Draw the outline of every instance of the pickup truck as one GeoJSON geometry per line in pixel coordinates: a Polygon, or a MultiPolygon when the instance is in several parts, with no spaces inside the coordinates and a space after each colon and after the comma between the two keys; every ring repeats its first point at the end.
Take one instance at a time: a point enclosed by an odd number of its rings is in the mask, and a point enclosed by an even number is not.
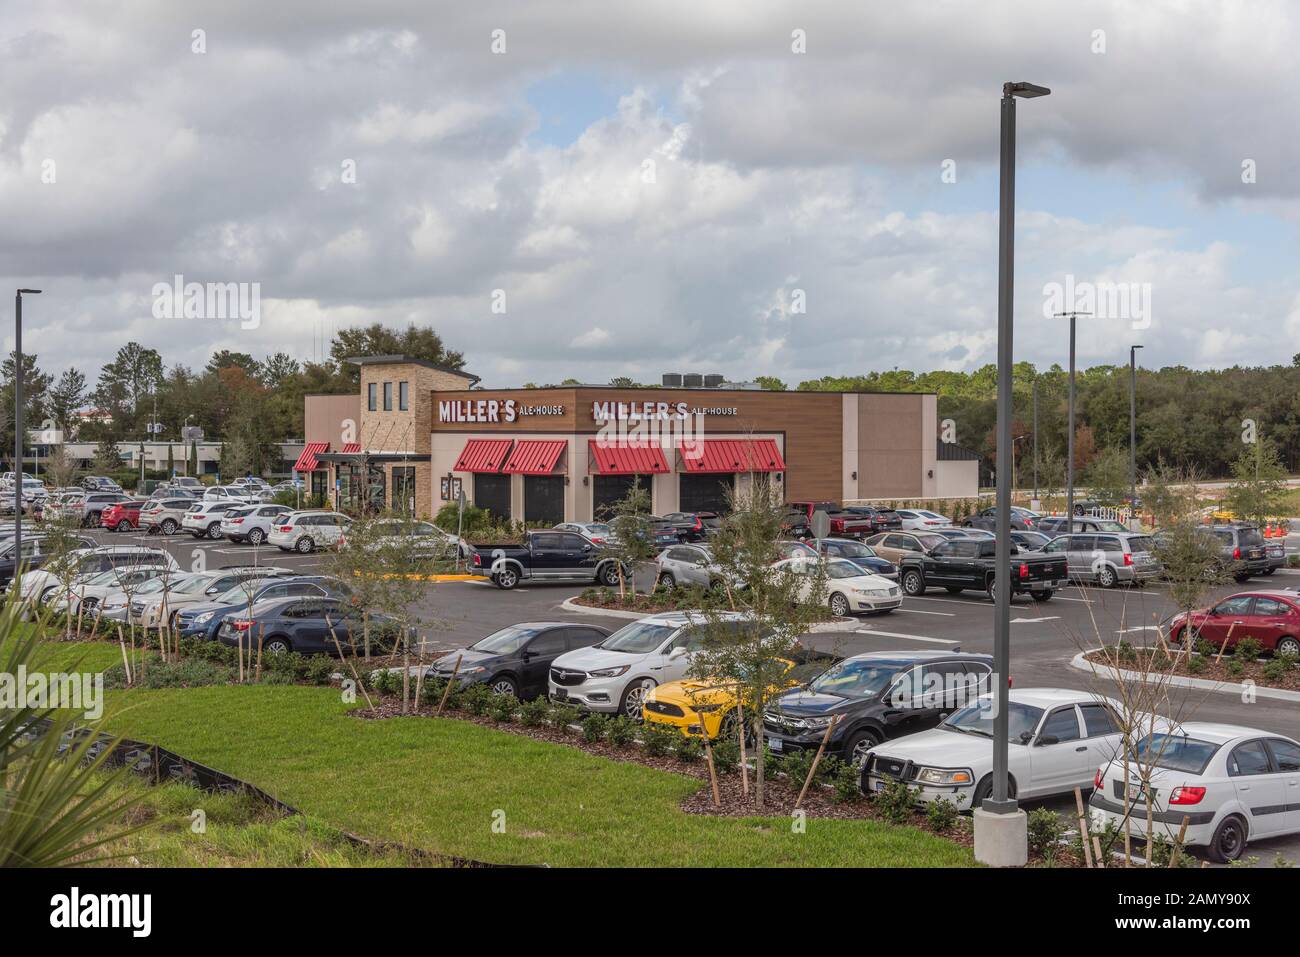
{"type": "MultiPolygon", "coordinates": [[[[470,564],[475,570],[487,574],[492,582],[502,589],[512,589],[522,580],[547,581],[590,581],[613,588],[619,583],[619,566],[617,560],[607,555],[599,546],[577,533],[551,530],[540,530],[528,533],[523,544],[491,544],[474,546],[470,564]]],[[[625,579],[632,573],[625,569],[625,579]]]]}
{"type": "MultiPolygon", "coordinates": [[[[966,540],[956,539],[941,544],[928,553],[907,554],[899,560],[900,584],[908,596],[919,596],[932,587],[943,587],[952,593],[968,590],[984,590],[992,601],[995,596],[996,541],[987,539],[966,540]]],[[[1023,551],[1013,544],[1011,570],[1013,595],[1026,592],[1036,601],[1043,602],[1049,600],[1057,590],[1069,584],[1068,566],[1064,555],[1048,555],[1023,551]]]]}
{"type": "Polygon", "coordinates": [[[825,512],[830,520],[829,537],[838,538],[861,538],[872,534],[876,531],[870,518],[852,514],[844,510],[838,503],[827,501],[820,502],[791,502],[786,506],[790,511],[785,523],[787,529],[796,536],[801,535],[803,529],[808,529],[807,535],[811,538],[813,517],[816,512],[825,512]]]}

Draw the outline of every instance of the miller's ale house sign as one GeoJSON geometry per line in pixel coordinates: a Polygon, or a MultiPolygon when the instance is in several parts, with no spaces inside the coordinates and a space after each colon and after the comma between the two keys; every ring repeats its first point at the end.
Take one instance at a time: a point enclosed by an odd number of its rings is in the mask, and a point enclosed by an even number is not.
{"type": "Polygon", "coordinates": [[[564,405],[548,404],[522,404],[513,399],[479,399],[473,400],[439,401],[438,406],[438,421],[444,423],[483,423],[514,422],[519,417],[536,415],[557,416],[565,414],[564,405]]]}

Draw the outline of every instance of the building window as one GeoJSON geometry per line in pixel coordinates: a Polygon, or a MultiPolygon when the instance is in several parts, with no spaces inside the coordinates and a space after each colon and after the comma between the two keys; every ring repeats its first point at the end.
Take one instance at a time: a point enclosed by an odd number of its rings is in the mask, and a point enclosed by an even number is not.
{"type": "Polygon", "coordinates": [[[399,410],[403,411],[407,411],[409,407],[409,383],[405,381],[399,382],[398,401],[399,410]]]}
{"type": "Polygon", "coordinates": [[[368,411],[377,411],[377,383],[370,383],[368,386],[368,411]]]}
{"type": "Polygon", "coordinates": [[[391,381],[383,383],[383,411],[392,411],[393,394],[391,381]]]}

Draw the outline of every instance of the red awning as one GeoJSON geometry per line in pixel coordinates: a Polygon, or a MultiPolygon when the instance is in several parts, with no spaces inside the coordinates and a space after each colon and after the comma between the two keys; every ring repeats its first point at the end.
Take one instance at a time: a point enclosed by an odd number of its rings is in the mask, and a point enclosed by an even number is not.
{"type": "Polygon", "coordinates": [[[294,466],[294,471],[305,472],[312,472],[318,468],[317,455],[329,451],[329,442],[308,442],[305,446],[294,466]]]}
{"type": "Polygon", "coordinates": [[[679,450],[684,471],[691,473],[775,472],[784,472],[786,467],[775,440],[769,439],[741,440],[723,439],[707,439],[685,444],[679,450]]]}
{"type": "Polygon", "coordinates": [[[517,442],[502,471],[506,473],[540,475],[551,473],[567,445],[567,440],[521,440],[517,442]]]}
{"type": "Polygon", "coordinates": [[[342,454],[355,454],[361,452],[361,447],[359,443],[345,443],[339,452],[342,454]]]}
{"type": "Polygon", "coordinates": [[[467,442],[463,451],[453,467],[453,471],[464,472],[500,472],[513,440],[507,439],[494,440],[490,439],[472,439],[467,442]]]}
{"type": "Polygon", "coordinates": [[[589,443],[589,470],[597,474],[612,475],[628,475],[665,473],[670,470],[661,446],[656,444],[600,445],[600,440],[592,439],[589,443]]]}

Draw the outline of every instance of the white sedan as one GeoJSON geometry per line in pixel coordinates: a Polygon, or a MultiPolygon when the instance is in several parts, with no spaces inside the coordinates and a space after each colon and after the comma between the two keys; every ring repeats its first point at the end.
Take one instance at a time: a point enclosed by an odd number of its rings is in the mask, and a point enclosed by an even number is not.
{"type": "Polygon", "coordinates": [[[1090,809],[1093,828],[1125,828],[1125,809],[1128,805],[1128,826],[1136,836],[1146,837],[1149,787],[1153,831],[1175,840],[1185,817],[1189,821],[1184,840],[1187,845],[1205,847],[1210,857],[1223,864],[1241,857],[1249,840],[1300,833],[1300,742],[1277,734],[1248,727],[1189,721],[1171,732],[1156,734],[1140,741],[1126,778],[1123,761],[1110,762],[1097,771],[1090,809]]]}
{"type": "MultiPolygon", "coordinates": [[[[1059,689],[1016,689],[1009,692],[1008,723],[1010,791],[1014,797],[1033,798],[1092,787],[1097,766],[1112,759],[1122,746],[1123,708],[1118,702],[1092,693],[1059,689]]],[[[992,790],[994,699],[985,694],[952,714],[933,729],[884,742],[869,753],[863,766],[862,787],[868,793],[883,790],[891,780],[901,780],[915,789],[917,801],[926,803],[945,798],[965,812],[979,806],[992,790]]]]}
{"type": "Polygon", "coordinates": [[[902,522],[902,529],[913,531],[952,527],[952,520],[935,512],[923,509],[897,509],[896,511],[902,522]]]}
{"type": "MultiPolygon", "coordinates": [[[[900,606],[902,599],[901,589],[896,583],[881,576],[865,572],[860,566],[846,559],[830,559],[825,562],[825,599],[832,614],[841,617],[860,612],[887,613],[900,606]]],[[[800,592],[801,600],[811,600],[818,565],[817,560],[801,555],[778,562],[773,567],[804,578],[800,592]]]]}

